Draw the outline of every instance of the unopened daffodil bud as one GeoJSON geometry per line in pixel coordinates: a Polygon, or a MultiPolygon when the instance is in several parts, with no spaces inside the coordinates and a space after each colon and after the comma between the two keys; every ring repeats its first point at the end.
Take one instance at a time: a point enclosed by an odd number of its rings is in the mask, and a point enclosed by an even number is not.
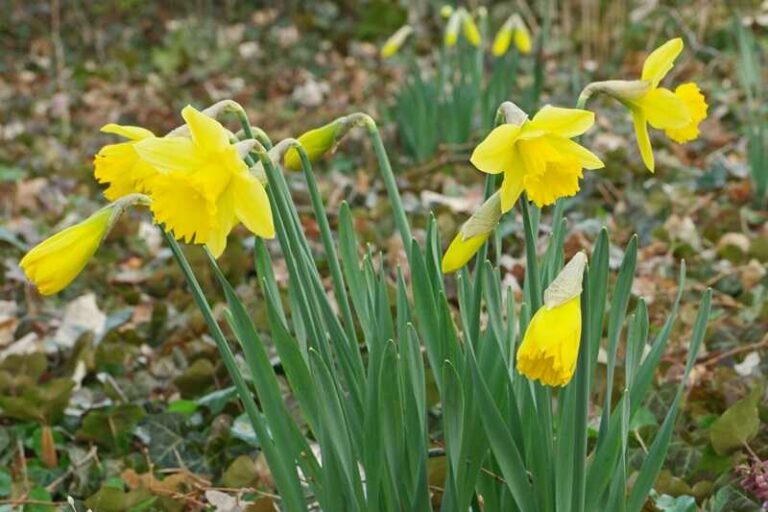
{"type": "Polygon", "coordinates": [[[67,228],[46,239],[34,247],[22,258],[19,265],[27,277],[43,295],[52,295],[67,287],[80,273],[95,253],[110,230],[126,207],[139,203],[147,204],[150,200],[145,196],[138,194],[132,194],[123,197],[96,212],[83,221],[67,228]]]}
{"type": "Polygon", "coordinates": [[[496,192],[484,202],[462,226],[445,253],[441,265],[443,273],[452,273],[462,268],[477,252],[497,227],[501,217],[501,198],[500,193],[496,192]]]}
{"type": "Polygon", "coordinates": [[[380,53],[382,58],[389,58],[398,52],[407,39],[413,32],[413,28],[409,25],[404,25],[389,37],[382,47],[380,53]]]}
{"type": "Polygon", "coordinates": [[[472,15],[464,10],[463,16],[462,27],[464,36],[471,45],[475,47],[479,47],[482,40],[480,31],[472,15]]]}
{"type": "Polygon", "coordinates": [[[549,286],[544,294],[544,304],[534,315],[526,331],[516,356],[518,372],[532,380],[539,380],[542,384],[550,386],[564,386],[570,382],[575,370],[580,346],[582,321],[580,295],[581,297],[583,275],[587,262],[586,253],[580,252],[573,257],[549,286]]]}
{"type": "Polygon", "coordinates": [[[497,33],[492,48],[493,55],[499,57],[506,54],[513,40],[519,52],[523,54],[530,53],[532,44],[530,34],[526,26],[521,17],[517,14],[513,14],[504,23],[497,33]]]}
{"type": "Polygon", "coordinates": [[[512,15],[515,19],[514,38],[515,44],[519,52],[523,54],[527,54],[530,53],[532,45],[531,36],[529,31],[522,19],[517,15],[512,15]]]}
{"type": "Polygon", "coordinates": [[[444,43],[446,47],[453,47],[457,44],[463,16],[463,9],[459,9],[452,12],[446,25],[444,37],[444,43]]]}
{"type": "MultiPolygon", "coordinates": [[[[323,126],[306,132],[298,137],[298,141],[304,148],[309,158],[310,162],[315,162],[332,149],[351,127],[352,123],[349,117],[341,117],[323,126]]],[[[295,148],[291,148],[286,151],[284,161],[284,166],[288,169],[294,171],[298,171],[302,170],[300,157],[298,152],[295,148]]]]}
{"type": "Polygon", "coordinates": [[[450,5],[443,5],[441,8],[440,13],[441,17],[445,18],[446,19],[450,17],[454,12],[454,8],[450,5]]]}

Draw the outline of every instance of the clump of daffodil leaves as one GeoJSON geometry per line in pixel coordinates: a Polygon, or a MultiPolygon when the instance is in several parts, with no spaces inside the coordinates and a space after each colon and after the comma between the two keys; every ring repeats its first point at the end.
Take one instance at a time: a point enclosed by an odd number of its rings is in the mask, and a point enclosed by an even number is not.
{"type": "MultiPolygon", "coordinates": [[[[429,510],[433,485],[427,474],[431,443],[425,372],[430,368],[440,400],[447,471],[442,500],[444,510],[502,510],[641,510],[663,463],[683,388],[706,330],[711,291],[705,293],[695,324],[686,369],[673,402],[632,486],[628,485],[628,424],[646,395],[672,329],[680,294],[655,342],[648,346],[648,311],[642,298],[623,329],[637,253],[637,238],[629,243],[614,288],[609,329],[608,373],[597,443],[588,443],[591,403],[591,376],[602,338],[608,278],[608,234],[603,229],[590,256],[580,250],[565,261],[562,201],[553,210],[553,235],[542,263],[537,262],[537,227],[528,208],[545,208],[578,193],[585,172],[604,168],[603,160],[586,146],[596,115],[585,108],[588,98],[600,92],[621,101],[633,115],[643,163],[654,170],[646,123],[681,143],[695,138],[708,108],[696,84],[684,84],[671,91],[659,85],[683,47],[677,38],[656,49],[646,60],[641,80],[597,82],[586,86],[575,109],[547,104],[530,115],[509,101],[499,107],[498,123],[473,150],[469,161],[486,176],[486,200],[461,227],[440,261],[436,219],[430,219],[424,244],[415,240],[379,130],[370,115],[350,114],[273,146],[266,133],[251,125],[243,108],[228,99],[201,111],[189,105],[180,112],[184,124],[162,137],[143,127],[108,124],[101,131],[123,139],[103,147],[94,157],[94,175],[110,204],[38,244],[21,259],[20,266],[42,295],[56,294],[70,285],[94,255],[124,211],[134,207],[146,207],[164,235],[206,323],[265,456],[284,510],[429,510]],[[373,264],[370,249],[361,260],[349,206],[343,203],[338,214],[338,233],[333,233],[311,165],[333,150],[353,126],[367,130],[411,271],[397,271],[396,293],[391,293],[392,276],[373,264]],[[284,383],[247,311],[216,262],[239,223],[255,236],[254,253],[270,334],[297,405],[294,411],[285,405],[284,383]],[[526,268],[523,305],[516,310],[514,294],[508,292],[503,305],[499,244],[494,268],[485,251],[503,216],[517,205],[523,213],[526,268]],[[227,302],[224,317],[250,371],[246,380],[207,297],[177,241],[202,246],[227,302]],[[282,171],[301,171],[312,203],[333,291],[329,294],[282,171]],[[612,389],[617,343],[626,334],[625,387],[616,406],[612,389]],[[276,283],[266,240],[276,237],[290,276],[285,284],[276,283]],[[447,300],[444,275],[458,271],[457,288],[461,329],[447,300]],[[234,134],[217,120],[222,113],[236,113],[244,129],[234,134]],[[291,310],[286,315],[279,286],[287,287],[291,310]],[[476,253],[480,255],[473,273],[464,268],[476,253]]],[[[470,45],[477,37],[472,16],[462,8],[448,12],[450,30],[462,30],[470,45]]],[[[523,23],[516,17],[507,20],[493,50],[505,52],[523,23]]],[[[394,53],[412,31],[406,28],[394,35],[386,54],[394,53]]]]}

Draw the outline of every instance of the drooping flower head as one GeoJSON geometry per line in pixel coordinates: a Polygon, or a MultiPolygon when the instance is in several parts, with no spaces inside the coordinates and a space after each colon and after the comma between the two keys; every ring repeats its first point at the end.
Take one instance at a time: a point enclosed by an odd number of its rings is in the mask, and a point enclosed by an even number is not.
{"type": "Polygon", "coordinates": [[[680,85],[674,91],[658,86],[672,68],[675,60],[685,47],[681,38],[674,38],[652,52],[644,62],[641,79],[632,81],[616,80],[594,83],[587,86],[580,96],[579,102],[582,106],[593,93],[603,93],[611,96],[622,102],[631,112],[638,145],[644,164],[652,172],[656,169],[647,124],[656,129],[663,130],[668,137],[681,144],[695,139],[699,136],[699,125],[707,116],[708,105],[698,86],[692,82],[680,85]]]}
{"type": "Polygon", "coordinates": [[[527,193],[528,198],[540,207],[552,204],[559,198],[573,196],[578,192],[583,169],[598,169],[604,167],[603,162],[595,155],[571,139],[586,132],[594,123],[594,113],[584,110],[563,108],[546,105],[531,119],[524,117],[517,122],[504,124],[497,127],[476,147],[471,157],[472,164],[483,172],[494,174],[503,173],[504,177],[501,188],[501,211],[505,212],[511,209],[523,191],[527,193]]]}
{"type": "MultiPolygon", "coordinates": [[[[320,159],[323,155],[332,150],[339,141],[347,132],[353,124],[348,116],[344,116],[318,128],[313,129],[306,132],[299,136],[297,140],[304,148],[311,163],[313,163],[320,159]]],[[[284,159],[284,164],[286,168],[293,171],[297,171],[301,170],[301,163],[298,151],[294,148],[290,148],[286,153],[284,159]]]]}
{"type": "Polygon", "coordinates": [[[261,182],[250,174],[241,154],[244,143],[230,144],[228,131],[217,121],[188,105],[181,111],[192,138],[174,136],[146,139],[136,144],[135,148],[141,159],[156,169],[159,174],[152,180],[149,192],[152,198],[151,208],[157,222],[161,224],[178,239],[199,244],[206,244],[217,258],[224,250],[228,234],[239,221],[256,235],[266,238],[274,237],[272,213],[266,192],[261,182]]]}
{"type": "Polygon", "coordinates": [[[485,201],[477,211],[464,223],[444,254],[441,265],[443,273],[452,273],[463,267],[477,252],[483,244],[487,240],[498,224],[502,214],[500,206],[501,202],[500,193],[497,191],[485,201]]]}
{"type": "Polygon", "coordinates": [[[400,28],[388,38],[382,47],[380,53],[382,58],[386,59],[396,54],[400,49],[409,36],[413,33],[413,28],[409,25],[406,24],[400,28]]]}
{"type": "Polygon", "coordinates": [[[19,265],[27,277],[43,295],[55,294],[69,285],[80,273],[94,255],[104,239],[121,214],[128,206],[139,203],[146,204],[149,198],[138,194],[130,194],[99,210],[83,221],[57,233],[38,244],[23,257],[19,265]]]}
{"type": "Polygon", "coordinates": [[[580,343],[582,323],[580,297],[582,290],[583,273],[587,262],[586,254],[579,252],[572,258],[546,290],[544,296],[544,304],[534,315],[526,331],[516,356],[518,372],[532,380],[539,380],[542,384],[550,386],[564,386],[570,382],[576,367],[580,343]]]}
{"type": "Polygon", "coordinates": [[[140,159],[135,150],[135,144],[145,139],[156,138],[151,131],[140,127],[112,124],[108,124],[101,128],[101,132],[119,135],[128,139],[128,141],[105,146],[94,156],[94,176],[98,182],[109,185],[104,194],[108,200],[114,201],[123,196],[138,192],[147,192],[148,182],[157,173],[152,167],[140,159]]]}
{"type": "Polygon", "coordinates": [[[500,28],[495,37],[492,48],[492,52],[494,56],[499,57],[506,54],[513,40],[519,52],[523,54],[530,53],[532,44],[530,34],[526,26],[521,17],[517,14],[512,14],[500,28]]]}

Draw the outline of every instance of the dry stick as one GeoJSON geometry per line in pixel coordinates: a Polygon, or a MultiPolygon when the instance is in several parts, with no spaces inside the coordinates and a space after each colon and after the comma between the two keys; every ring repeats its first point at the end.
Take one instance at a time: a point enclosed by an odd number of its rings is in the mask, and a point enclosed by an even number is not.
{"type": "Polygon", "coordinates": [[[747,352],[763,348],[768,347],[768,333],[761,341],[729,350],[715,355],[708,358],[703,358],[695,364],[700,365],[708,366],[716,363],[723,359],[743,352],[747,352]]]}
{"type": "Polygon", "coordinates": [[[79,461],[73,461],[68,470],[59,477],[53,481],[47,486],[45,487],[46,491],[50,493],[54,491],[58,485],[74,473],[78,469],[86,463],[97,456],[97,446],[92,446],[88,453],[79,461]]]}

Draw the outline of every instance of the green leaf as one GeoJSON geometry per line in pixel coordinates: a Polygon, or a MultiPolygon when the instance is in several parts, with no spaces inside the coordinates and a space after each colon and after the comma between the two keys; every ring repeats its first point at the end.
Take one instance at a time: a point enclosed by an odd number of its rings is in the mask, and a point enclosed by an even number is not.
{"type": "Polygon", "coordinates": [[[12,479],[10,474],[8,470],[4,468],[0,468],[0,497],[4,497],[10,495],[12,488],[12,479]]]}
{"type": "Polygon", "coordinates": [[[761,385],[756,385],[747,396],[737,401],[724,412],[712,425],[709,430],[709,439],[716,453],[723,455],[741,447],[757,435],[760,424],[757,405],[761,401],[765,388],[761,385]]]}
{"type": "MultiPolygon", "coordinates": [[[[28,496],[30,500],[45,502],[52,502],[52,496],[44,487],[38,486],[31,490],[28,496]]],[[[54,512],[56,509],[55,505],[46,505],[37,503],[35,504],[27,504],[23,506],[23,512],[54,512]]]]}
{"type": "Polygon", "coordinates": [[[127,450],[133,430],[145,414],[144,408],[134,404],[122,404],[107,410],[94,410],[88,413],[84,419],[81,427],[76,433],[77,439],[96,443],[107,448],[123,452],[127,450]]]}
{"type": "Polygon", "coordinates": [[[662,512],[696,512],[697,508],[695,498],[691,496],[682,496],[674,497],[664,494],[655,499],[654,505],[662,512]]]}

